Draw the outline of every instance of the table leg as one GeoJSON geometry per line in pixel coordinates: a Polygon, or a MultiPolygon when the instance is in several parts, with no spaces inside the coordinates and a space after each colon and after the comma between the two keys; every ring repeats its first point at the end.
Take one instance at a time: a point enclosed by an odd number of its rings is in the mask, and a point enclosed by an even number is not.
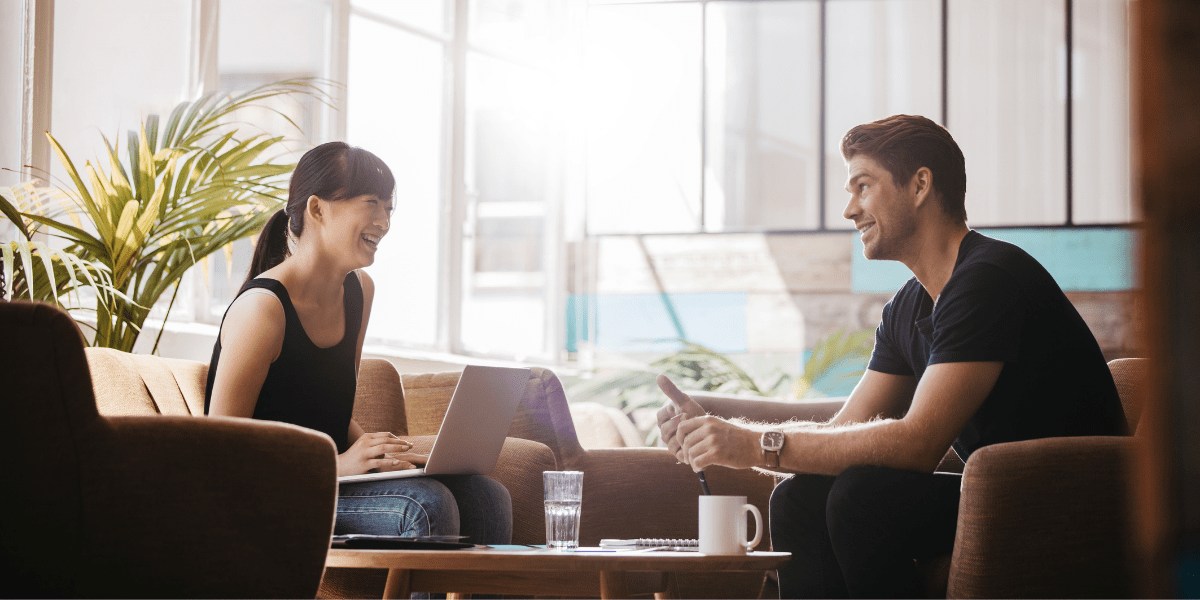
{"type": "Polygon", "coordinates": [[[654,596],[656,600],[664,600],[681,598],[679,592],[677,574],[674,572],[669,572],[664,574],[666,581],[666,590],[662,592],[656,592],[654,596]]]}
{"type": "Polygon", "coordinates": [[[388,573],[383,598],[391,600],[404,599],[408,599],[411,594],[411,571],[407,569],[391,568],[388,573]]]}
{"type": "Polygon", "coordinates": [[[606,599],[610,599],[629,598],[630,596],[623,572],[613,571],[604,571],[600,573],[600,584],[601,598],[606,599]]]}

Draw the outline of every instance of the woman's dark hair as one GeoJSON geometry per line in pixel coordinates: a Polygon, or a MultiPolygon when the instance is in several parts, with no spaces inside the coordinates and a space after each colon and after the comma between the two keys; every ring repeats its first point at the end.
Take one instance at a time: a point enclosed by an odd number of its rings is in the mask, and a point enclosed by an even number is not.
{"type": "Polygon", "coordinates": [[[937,194],[944,212],[948,216],[966,221],[965,200],[966,176],[964,158],[960,148],[946,129],[926,117],[905,115],[895,115],[881,120],[856,126],[847,132],[841,142],[842,155],[848,161],[855,155],[865,155],[876,161],[892,175],[894,183],[899,187],[906,186],[920,167],[927,167],[933,175],[933,189],[937,194]]]}
{"type": "Polygon", "coordinates": [[[383,161],[369,151],[340,142],[327,142],[307,151],[297,163],[290,180],[287,204],[269,219],[260,233],[246,282],[279,264],[290,254],[287,235],[288,229],[296,238],[303,234],[305,209],[309,198],[315,196],[328,201],[339,201],[367,194],[377,195],[381,200],[390,199],[394,194],[395,180],[390,170],[383,161]]]}

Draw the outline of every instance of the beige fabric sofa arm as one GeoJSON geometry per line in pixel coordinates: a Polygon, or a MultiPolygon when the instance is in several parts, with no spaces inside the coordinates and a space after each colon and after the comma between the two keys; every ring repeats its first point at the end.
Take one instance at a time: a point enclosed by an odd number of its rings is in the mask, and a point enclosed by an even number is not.
{"type": "Polygon", "coordinates": [[[336,450],[326,435],[291,425],[242,419],[174,417],[118,417],[98,420],[80,457],[83,509],[94,557],[80,590],[84,596],[101,597],[313,597],[317,591],[333,525],[336,490],[336,450]]]}
{"type": "Polygon", "coordinates": [[[1043,439],[992,445],[974,452],[966,464],[958,527],[947,593],[950,598],[1046,597],[1127,597],[1125,553],[1128,534],[1125,478],[1133,449],[1132,437],[1075,437],[1043,439]]]}

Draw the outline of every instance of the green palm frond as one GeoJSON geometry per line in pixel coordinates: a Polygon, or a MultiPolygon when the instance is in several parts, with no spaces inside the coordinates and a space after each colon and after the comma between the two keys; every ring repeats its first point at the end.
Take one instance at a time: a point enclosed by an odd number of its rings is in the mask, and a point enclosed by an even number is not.
{"type": "MultiPolygon", "coordinates": [[[[797,375],[781,372],[767,375],[761,382],[725,354],[700,344],[683,339],[642,341],[672,341],[682,345],[678,351],[643,365],[630,365],[611,375],[594,380],[588,380],[571,387],[571,397],[607,401],[631,416],[637,410],[662,405],[663,397],[657,390],[655,377],[664,372],[678,382],[682,389],[770,397],[810,398],[824,396],[823,390],[834,389],[861,377],[872,349],[873,331],[867,330],[849,332],[838,330],[817,341],[801,373],[797,375]]],[[[648,444],[653,444],[657,437],[657,429],[652,427],[646,432],[648,444]]]]}
{"type": "Polygon", "coordinates": [[[24,299],[41,302],[47,302],[69,311],[81,310],[84,302],[80,294],[85,290],[91,290],[97,297],[97,301],[112,304],[121,299],[127,299],[122,292],[111,285],[111,278],[106,268],[102,265],[86,261],[66,251],[52,248],[43,243],[23,240],[0,243],[0,259],[4,284],[3,297],[13,300],[24,299]]]}
{"type": "MultiPolygon", "coordinates": [[[[273,109],[263,103],[282,97],[308,96],[330,106],[329,82],[310,79],[291,79],[230,96],[211,94],[177,105],[164,123],[153,114],[127,136],[125,160],[108,138],[103,136],[104,161],[86,161],[81,170],[52,135],[46,135],[72,186],[59,190],[54,203],[36,186],[24,185],[0,206],[29,244],[37,232],[65,240],[67,248],[50,255],[47,247],[38,255],[52,262],[57,255],[65,270],[70,265],[92,265],[91,275],[103,272],[114,295],[97,289],[95,345],[130,351],[152,306],[196,263],[238,239],[254,235],[286,198],[288,177],[295,165],[275,160],[284,138],[257,133],[244,134],[235,114],[248,107],[273,109]],[[70,262],[66,255],[79,259],[80,263],[70,262]]],[[[54,269],[42,268],[48,279],[43,294],[52,294],[58,283],[54,269]]],[[[31,266],[22,261],[16,268],[26,272],[31,266]]]]}
{"type": "Polygon", "coordinates": [[[680,351],[651,363],[651,369],[694,382],[700,390],[728,393],[748,393],[761,396],[766,394],[750,374],[722,353],[697,343],[681,339],[675,339],[683,345],[680,351]]]}
{"type": "Polygon", "coordinates": [[[835,387],[847,380],[856,380],[862,376],[873,347],[873,330],[862,330],[848,333],[842,328],[821,339],[815,344],[810,358],[805,362],[803,371],[795,383],[792,393],[792,398],[803,398],[821,395],[819,389],[835,387]]]}

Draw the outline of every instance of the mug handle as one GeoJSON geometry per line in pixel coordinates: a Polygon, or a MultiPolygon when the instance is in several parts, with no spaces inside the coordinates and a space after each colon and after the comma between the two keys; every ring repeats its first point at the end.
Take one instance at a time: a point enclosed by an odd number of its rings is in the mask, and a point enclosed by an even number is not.
{"type": "Polygon", "coordinates": [[[742,543],[748,551],[758,545],[762,538],[763,526],[762,516],[760,510],[752,504],[747,503],[742,507],[744,512],[749,512],[753,514],[755,521],[755,534],[753,540],[749,541],[742,541],[742,543]]]}

